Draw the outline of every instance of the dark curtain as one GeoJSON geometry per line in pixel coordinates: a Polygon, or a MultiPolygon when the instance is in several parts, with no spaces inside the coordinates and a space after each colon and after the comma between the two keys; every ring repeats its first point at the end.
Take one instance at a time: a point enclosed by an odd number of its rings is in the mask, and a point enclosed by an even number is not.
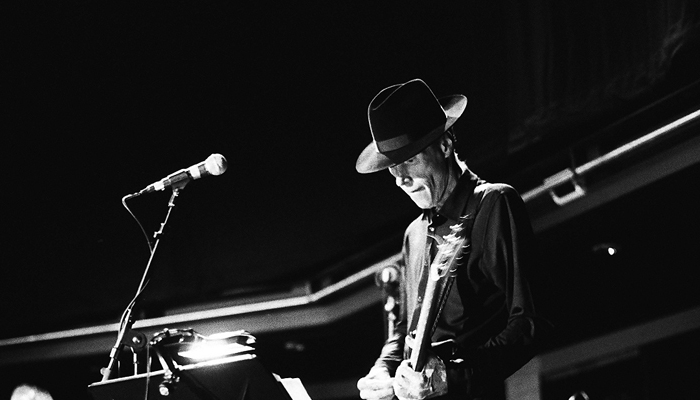
{"type": "Polygon", "coordinates": [[[557,142],[556,136],[565,136],[567,144],[609,123],[623,115],[700,79],[699,15],[700,3],[696,0],[639,0],[617,1],[532,0],[512,3],[503,9],[506,22],[505,41],[509,57],[507,71],[510,112],[520,114],[509,116],[512,126],[508,126],[508,152],[512,154],[535,143],[557,142]]]}

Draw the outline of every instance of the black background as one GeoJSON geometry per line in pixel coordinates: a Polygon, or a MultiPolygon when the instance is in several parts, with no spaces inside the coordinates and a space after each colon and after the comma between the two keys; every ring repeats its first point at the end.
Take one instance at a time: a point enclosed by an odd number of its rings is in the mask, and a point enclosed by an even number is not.
{"type": "MultiPolygon", "coordinates": [[[[518,65],[505,37],[505,3],[474,4],[467,2],[421,6],[347,2],[277,3],[29,1],[8,5],[4,58],[3,96],[6,100],[2,146],[4,170],[0,338],[8,338],[115,321],[134,294],[148,259],[148,247],[140,228],[121,204],[121,197],[218,152],[228,159],[227,173],[190,183],[178,196],[142,306],[144,315],[157,316],[162,309],[262,291],[312,276],[366,251],[398,251],[401,231],[418,210],[395,186],[388,172],[362,176],[353,169],[356,157],[370,141],[365,107],[381,88],[417,77],[424,79],[438,96],[463,92],[470,101],[457,126],[462,152],[475,172],[492,181],[505,181],[524,191],[543,176],[523,176],[525,171],[581,139],[581,130],[621,119],[640,108],[640,102],[622,103],[604,116],[582,109],[579,119],[553,121],[548,129],[566,128],[553,140],[538,142],[537,135],[514,153],[512,132],[533,109],[517,98],[509,72],[518,65]],[[583,127],[576,124],[592,114],[600,118],[583,127]]],[[[555,318],[570,343],[698,305],[698,296],[693,284],[698,215],[695,192],[699,168],[694,167],[539,234],[542,259],[539,283],[547,297],[541,307],[555,318]],[[619,244],[622,251],[614,260],[590,250],[604,241],[619,244]]],[[[368,367],[379,341],[375,314],[351,321],[373,349],[364,359],[353,346],[343,350],[358,363],[343,366],[272,356],[273,368],[311,381],[338,378],[332,372],[343,370],[355,377],[368,367]]],[[[169,190],[133,199],[127,203],[150,237],[166,216],[169,190]]],[[[16,369],[17,375],[72,369],[93,377],[106,355],[86,368],[79,359],[16,369]]],[[[315,332],[288,332],[283,339],[299,336],[321,344],[326,336],[315,332]]],[[[671,83],[695,82],[699,70],[687,67],[671,83]]],[[[56,391],[69,393],[95,378],[85,378],[56,391]]],[[[309,346],[309,353],[323,359],[326,348],[309,346]]],[[[283,338],[260,338],[272,350],[283,338]]],[[[685,100],[679,110],[698,103],[695,97],[685,100]]]]}

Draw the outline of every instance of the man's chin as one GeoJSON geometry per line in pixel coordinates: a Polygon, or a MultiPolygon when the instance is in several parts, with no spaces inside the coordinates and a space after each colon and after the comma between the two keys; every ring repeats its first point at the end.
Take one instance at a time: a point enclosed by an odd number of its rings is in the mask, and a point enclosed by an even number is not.
{"type": "Polygon", "coordinates": [[[428,209],[432,208],[431,202],[423,199],[416,199],[412,198],[412,199],[417,206],[422,209],[428,209]]]}

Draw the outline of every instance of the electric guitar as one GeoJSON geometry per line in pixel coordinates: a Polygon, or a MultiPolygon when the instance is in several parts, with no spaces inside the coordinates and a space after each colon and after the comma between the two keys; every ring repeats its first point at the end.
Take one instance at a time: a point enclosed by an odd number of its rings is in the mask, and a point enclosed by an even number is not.
{"type": "Polygon", "coordinates": [[[431,346],[431,339],[433,328],[444,304],[444,299],[447,295],[453,278],[456,274],[457,262],[469,249],[468,236],[469,232],[465,232],[464,219],[462,222],[450,227],[451,232],[443,238],[435,236],[438,251],[431,265],[415,330],[413,334],[413,347],[410,351],[409,361],[414,370],[419,372],[423,369],[427,352],[431,346]]]}

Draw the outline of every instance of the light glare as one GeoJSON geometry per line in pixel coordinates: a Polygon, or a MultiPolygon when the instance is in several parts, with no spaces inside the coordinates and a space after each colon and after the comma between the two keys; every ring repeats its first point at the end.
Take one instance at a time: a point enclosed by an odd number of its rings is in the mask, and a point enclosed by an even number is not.
{"type": "Polygon", "coordinates": [[[180,356],[195,360],[210,360],[244,352],[253,351],[253,347],[248,346],[236,343],[220,343],[202,342],[190,346],[188,350],[179,352],[180,356]]]}

